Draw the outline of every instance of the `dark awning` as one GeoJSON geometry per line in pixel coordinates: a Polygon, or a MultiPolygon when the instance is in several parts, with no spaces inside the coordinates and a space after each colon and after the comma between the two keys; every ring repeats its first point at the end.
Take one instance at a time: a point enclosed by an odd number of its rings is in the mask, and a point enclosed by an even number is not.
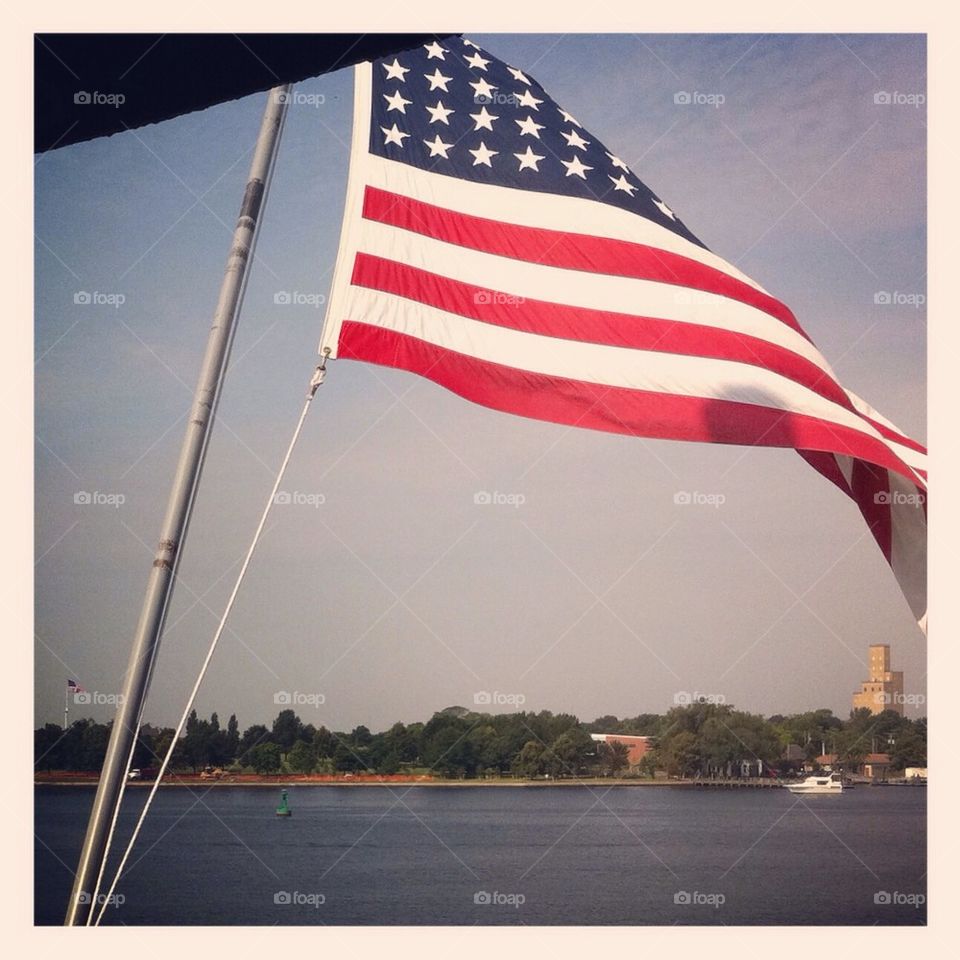
{"type": "Polygon", "coordinates": [[[373,59],[445,36],[429,34],[39,34],[35,36],[35,150],[39,152],[157,122],[289,82],[296,82],[365,60],[373,59]]]}

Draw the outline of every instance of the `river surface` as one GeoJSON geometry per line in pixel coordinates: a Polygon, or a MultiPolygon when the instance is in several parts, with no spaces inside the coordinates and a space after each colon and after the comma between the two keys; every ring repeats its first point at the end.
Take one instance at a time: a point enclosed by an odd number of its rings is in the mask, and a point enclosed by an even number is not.
{"type": "MultiPolygon", "coordinates": [[[[661,925],[670,924],[924,924],[926,920],[926,790],[912,787],[860,787],[837,796],[796,797],[785,790],[698,790],[668,787],[392,787],[303,786],[290,788],[291,819],[273,815],[280,795],[273,788],[164,788],[159,792],[104,923],[133,925],[246,924],[506,924],[661,925]]],[[[38,787],[35,793],[35,919],[38,924],[61,923],[93,796],[93,787],[38,787]]],[[[129,790],[117,837],[126,840],[147,793],[143,788],[129,790]]]]}

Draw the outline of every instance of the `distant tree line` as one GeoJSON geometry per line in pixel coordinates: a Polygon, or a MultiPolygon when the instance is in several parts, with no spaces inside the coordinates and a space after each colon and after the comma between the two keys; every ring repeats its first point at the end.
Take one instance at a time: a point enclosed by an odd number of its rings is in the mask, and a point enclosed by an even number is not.
{"type": "MultiPolygon", "coordinates": [[[[787,745],[799,745],[806,760],[813,761],[823,751],[836,755],[840,765],[853,770],[870,752],[890,753],[893,767],[926,766],[926,719],[908,720],[889,710],[874,716],[867,710],[853,711],[845,722],[827,710],[766,718],[723,704],[699,702],[673,708],[666,715],[642,714],[630,719],[606,715],[586,724],[571,714],[536,713],[486,714],[455,706],[436,712],[426,723],[397,724],[376,735],[363,725],[344,733],[306,723],[291,709],[282,710],[269,727],[258,723],[241,732],[234,714],[223,728],[216,713],[204,720],[192,712],[172,758],[173,770],[195,772],[216,768],[259,773],[427,773],[446,778],[516,777],[521,778],[568,778],[594,776],[654,776],[657,770],[678,777],[721,775],[739,771],[741,763],[761,761],[765,771],[784,771],[797,763],[784,758],[787,745]],[[622,743],[598,743],[590,733],[651,736],[653,748],[635,769],[628,768],[628,748],[622,743]]],[[[102,766],[111,726],[82,718],[65,730],[51,723],[35,730],[36,770],[95,771],[102,766]]],[[[138,739],[132,766],[155,770],[168,749],[175,730],[143,727],[138,739]]]]}

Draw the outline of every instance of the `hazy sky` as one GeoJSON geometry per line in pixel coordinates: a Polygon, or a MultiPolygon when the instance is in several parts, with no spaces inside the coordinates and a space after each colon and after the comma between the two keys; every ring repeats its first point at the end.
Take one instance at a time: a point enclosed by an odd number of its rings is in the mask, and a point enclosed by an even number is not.
{"type": "MultiPolygon", "coordinates": [[[[647,441],[530,421],[480,408],[410,374],[346,361],[335,363],[315,405],[283,488],[297,503],[277,506],[197,705],[200,713],[236,711],[242,727],[274,717],[278,691],[323,696],[323,705],[297,708],[304,720],[340,729],[415,720],[484,692],[584,718],[666,711],[681,694],[721,695],[739,707],[767,714],[828,707],[844,715],[865,672],[868,643],[889,642],[909,695],[925,695],[925,643],[856,507],[791,451],[647,441]],[[678,491],[723,494],[722,506],[675,505],[678,491]],[[476,505],[479,491],[519,495],[522,505],[476,505]]],[[[925,43],[917,36],[471,36],[478,44],[530,74],[660,195],[705,243],[789,304],[846,385],[919,440],[925,441],[925,108],[906,102],[925,92],[925,43]],[[721,106],[674,103],[680,91],[723,95],[721,106]]],[[[119,689],[265,98],[259,95],[160,124],[43,155],[37,162],[36,720],[60,722],[67,677],[105,698],[119,689]]],[[[291,108],[204,477],[146,713],[153,723],[174,724],[207,647],[293,426],[313,367],[340,226],[350,138],[352,70],[299,84],[303,98],[291,108]],[[301,294],[292,305],[274,303],[277,293],[301,294]]],[[[105,703],[71,712],[107,720],[114,709],[105,703]]]]}

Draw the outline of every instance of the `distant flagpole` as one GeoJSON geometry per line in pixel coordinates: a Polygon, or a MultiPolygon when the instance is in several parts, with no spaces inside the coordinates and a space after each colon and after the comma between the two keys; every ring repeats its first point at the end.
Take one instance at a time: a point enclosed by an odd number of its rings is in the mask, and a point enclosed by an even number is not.
{"type": "Polygon", "coordinates": [[[64,718],[63,731],[66,732],[68,728],[69,700],[69,694],[70,690],[69,681],[66,682],[65,689],[64,712],[64,718]]]}
{"type": "Polygon", "coordinates": [[[131,652],[128,667],[66,913],[65,925],[83,925],[89,922],[109,851],[108,840],[119,809],[142,717],[142,712],[186,535],[243,296],[281,134],[292,84],[285,84],[269,92],[201,370],[131,652]]]}

